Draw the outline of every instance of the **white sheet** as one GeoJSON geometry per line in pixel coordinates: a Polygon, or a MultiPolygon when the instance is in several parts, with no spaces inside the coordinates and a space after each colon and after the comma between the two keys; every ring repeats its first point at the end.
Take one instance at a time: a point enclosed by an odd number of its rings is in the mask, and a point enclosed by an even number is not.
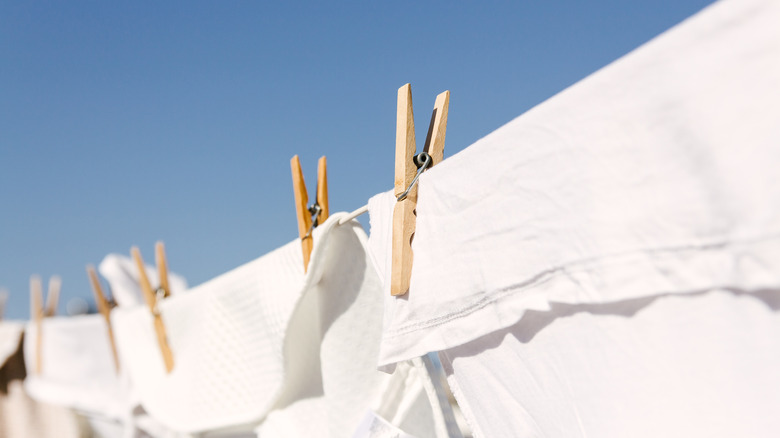
{"type": "Polygon", "coordinates": [[[780,429],[780,374],[776,373],[780,357],[780,290],[744,293],[723,290],[683,295],[665,295],[601,304],[553,304],[549,311],[530,311],[515,325],[440,353],[450,384],[477,437],[733,437],[775,437],[780,429]]]}
{"type": "MultiPolygon", "coordinates": [[[[386,320],[380,362],[386,364],[454,347],[516,323],[528,309],[549,309],[549,302],[600,303],[666,293],[687,293],[719,287],[737,287],[747,290],[780,286],[780,148],[780,2],[768,0],[723,0],[557,95],[423,174],[420,178],[412,278],[409,296],[387,299],[386,320]]],[[[371,199],[371,246],[379,272],[387,271],[393,195],[386,193],[371,199]]]]}

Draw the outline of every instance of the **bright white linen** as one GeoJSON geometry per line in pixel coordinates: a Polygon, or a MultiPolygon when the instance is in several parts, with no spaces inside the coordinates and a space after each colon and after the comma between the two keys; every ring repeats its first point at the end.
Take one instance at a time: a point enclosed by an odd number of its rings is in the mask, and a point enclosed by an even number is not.
{"type": "MultiPolygon", "coordinates": [[[[166,375],[148,308],[117,308],[112,315],[121,357],[147,412],[173,431],[192,433],[209,432],[241,432],[259,425],[258,432],[261,437],[310,436],[349,437],[367,409],[379,409],[387,386],[398,379],[375,370],[381,334],[382,300],[379,282],[364,250],[368,238],[355,220],[339,227],[338,221],[344,214],[334,214],[314,231],[314,246],[308,272],[303,272],[300,240],[294,240],[285,246],[192,289],[188,293],[167,299],[159,305],[174,358],[174,369],[166,375]]],[[[395,416],[392,423],[405,429],[409,415],[402,408],[421,399],[424,403],[416,412],[428,413],[421,422],[412,423],[427,436],[433,436],[433,417],[423,386],[411,380],[402,382],[406,390],[391,394],[394,404],[381,411],[395,416]]]]}
{"type": "Polygon", "coordinates": [[[31,397],[39,401],[68,407],[73,409],[114,419],[122,419],[129,411],[127,393],[120,380],[114,364],[105,321],[100,314],[67,317],[57,317],[45,318],[42,323],[41,374],[36,373],[36,346],[38,331],[35,322],[28,323],[24,340],[24,355],[27,372],[25,387],[31,397]]]}
{"type": "Polygon", "coordinates": [[[476,437],[736,437],[774,437],[780,429],[780,375],[777,371],[780,355],[780,291],[742,292],[718,290],[693,294],[656,296],[601,304],[554,304],[549,311],[530,311],[515,325],[439,353],[451,385],[476,437]]]}
{"type": "MultiPolygon", "coordinates": [[[[780,286],[780,146],[780,2],[768,0],[724,0],[715,4],[521,116],[423,174],[420,179],[411,289],[407,297],[387,299],[386,320],[379,362],[386,364],[454,347],[516,323],[527,309],[549,309],[549,302],[600,303],[664,293],[687,293],[719,287],[738,287],[745,290],[780,286]]],[[[387,271],[393,197],[387,192],[370,200],[372,250],[379,272],[387,271]]]]}
{"type": "MultiPolygon", "coordinates": [[[[145,304],[141,290],[138,269],[136,264],[131,258],[117,254],[107,254],[98,266],[98,271],[108,282],[113,297],[118,306],[127,307],[145,304]]],[[[171,296],[187,291],[187,281],[181,276],[169,271],[168,278],[171,296]]],[[[146,264],[145,270],[153,288],[159,285],[159,276],[156,267],[146,264]]]]}

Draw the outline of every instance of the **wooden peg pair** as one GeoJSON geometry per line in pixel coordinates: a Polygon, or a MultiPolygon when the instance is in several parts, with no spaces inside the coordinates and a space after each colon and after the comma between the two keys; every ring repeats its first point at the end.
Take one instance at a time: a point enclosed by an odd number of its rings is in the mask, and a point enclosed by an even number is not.
{"type": "Polygon", "coordinates": [[[307,271],[313,245],[312,233],[313,228],[327,220],[329,213],[327,181],[327,164],[325,155],[320,158],[318,164],[318,176],[315,202],[312,206],[308,206],[308,195],[299,158],[296,154],[291,160],[291,167],[296,210],[299,233],[301,240],[303,256],[304,272],[307,271]]]}
{"type": "Polygon", "coordinates": [[[49,286],[45,309],[43,305],[43,290],[42,281],[39,276],[33,275],[30,279],[30,288],[31,318],[34,322],[36,326],[36,342],[35,349],[36,353],[35,372],[39,375],[42,371],[42,336],[43,318],[55,316],[58,304],[61,285],[61,279],[57,276],[52,276],[49,281],[49,286]]]}
{"type": "MultiPolygon", "coordinates": [[[[414,158],[416,151],[414,120],[412,102],[411,85],[407,84],[398,89],[397,109],[395,175],[394,192],[397,198],[408,190],[407,196],[395,204],[393,215],[391,288],[392,296],[405,295],[409,290],[413,258],[411,243],[415,231],[416,221],[417,186],[410,187],[418,171],[414,158]]],[[[449,99],[449,90],[437,95],[423,151],[431,157],[430,167],[440,162],[443,158],[443,153],[447,123],[449,99]]]]}
{"type": "Polygon", "coordinates": [[[160,301],[164,298],[169,296],[170,292],[168,280],[167,263],[165,255],[164,246],[162,242],[156,242],[156,262],[158,270],[160,285],[158,289],[153,289],[146,272],[144,263],[139,249],[135,246],[131,248],[131,254],[137,266],[139,274],[139,280],[144,298],[154,318],[154,326],[162,356],[166,369],[169,374],[172,370],[174,365],[173,355],[168,342],[165,327],[158,306],[160,301]]]}
{"type": "Polygon", "coordinates": [[[117,350],[110,317],[112,306],[102,288],[95,269],[93,265],[87,265],[87,272],[91,285],[98,310],[105,320],[116,371],[118,372],[120,367],[118,357],[117,350]]]}

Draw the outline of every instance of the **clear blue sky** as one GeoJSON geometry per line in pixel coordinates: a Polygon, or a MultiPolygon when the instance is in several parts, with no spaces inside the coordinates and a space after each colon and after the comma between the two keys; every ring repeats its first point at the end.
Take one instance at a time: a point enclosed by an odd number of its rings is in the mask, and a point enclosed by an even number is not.
{"type": "Polygon", "coordinates": [[[151,262],[156,239],[166,243],[170,267],[195,285],[268,252],[298,236],[288,160],[299,153],[312,193],[318,157],[328,156],[331,211],[352,210],[363,205],[371,195],[392,188],[396,88],[411,81],[420,140],[437,93],[449,88],[451,97],[445,156],[459,151],[520,114],[706,6],[709,0],[661,0],[657,1],[475,2],[356,2],[349,4],[276,2],[0,2],[0,285],[11,292],[5,317],[28,318],[28,276],[60,274],[64,280],[60,310],[71,296],[92,298],[84,268],[112,252],[128,254],[131,245],[138,245],[151,262]]]}

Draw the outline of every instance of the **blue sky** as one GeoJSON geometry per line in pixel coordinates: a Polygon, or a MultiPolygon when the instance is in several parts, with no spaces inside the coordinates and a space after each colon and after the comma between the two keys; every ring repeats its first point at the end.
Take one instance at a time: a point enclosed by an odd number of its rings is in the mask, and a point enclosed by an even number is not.
{"type": "Polygon", "coordinates": [[[257,257],[298,237],[288,160],[299,153],[312,194],[318,157],[327,155],[331,211],[350,211],[365,204],[369,196],[392,188],[396,89],[411,81],[420,140],[423,136],[436,94],[449,88],[451,96],[445,156],[454,154],[495,129],[706,6],[707,0],[661,0],[657,1],[443,2],[266,3],[262,2],[0,2],[0,286],[11,292],[5,317],[27,319],[29,275],[62,276],[61,312],[70,297],[92,298],[84,268],[87,263],[98,264],[107,253],[126,253],[136,244],[151,262],[155,240],[165,240],[170,268],[195,285],[257,257]]]}

